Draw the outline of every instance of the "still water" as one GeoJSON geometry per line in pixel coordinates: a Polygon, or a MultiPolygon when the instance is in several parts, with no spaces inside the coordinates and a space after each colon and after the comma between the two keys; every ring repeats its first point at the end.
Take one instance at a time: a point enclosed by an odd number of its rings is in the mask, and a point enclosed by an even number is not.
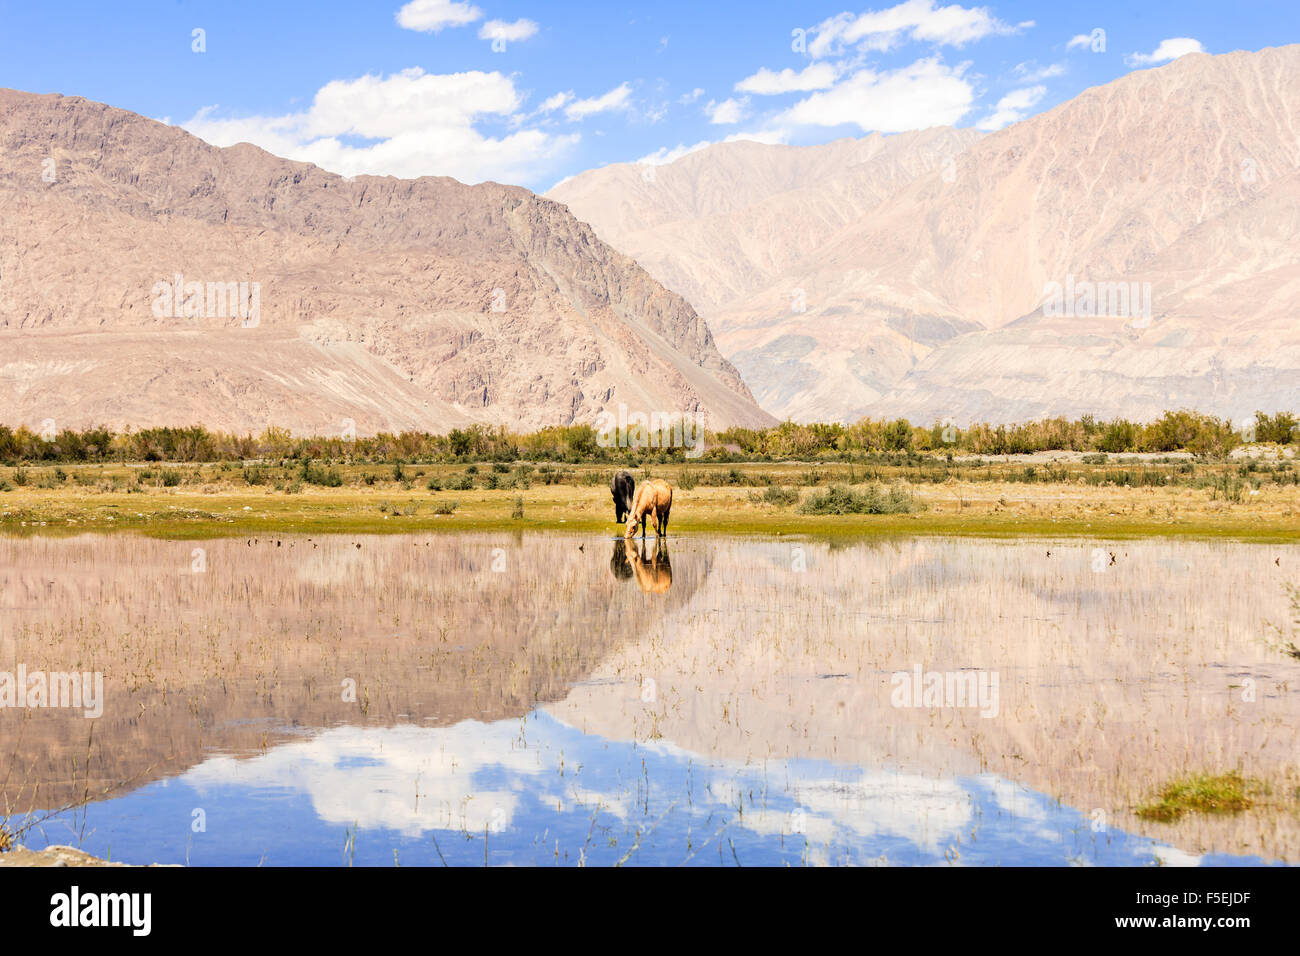
{"type": "Polygon", "coordinates": [[[51,707],[0,709],[0,789],[10,824],[30,847],[63,842],[124,862],[248,865],[757,864],[1100,865],[1294,863],[1300,856],[1300,819],[1284,798],[1300,781],[1300,664],[1283,651],[1297,628],[1286,588],[1300,577],[1300,547],[1227,543],[1011,541],[928,538],[830,543],[818,540],[682,537],[665,548],[551,533],[163,541],[127,536],[0,539],[0,672],[101,672],[103,716],[51,707]],[[1267,782],[1279,799],[1242,814],[1156,824],[1132,813],[1166,782],[1193,772],[1235,770],[1267,782]]]}

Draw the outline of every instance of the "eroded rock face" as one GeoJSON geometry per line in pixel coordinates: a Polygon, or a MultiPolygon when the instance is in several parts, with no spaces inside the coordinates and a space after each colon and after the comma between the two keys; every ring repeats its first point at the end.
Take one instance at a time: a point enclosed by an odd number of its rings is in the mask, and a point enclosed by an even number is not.
{"type": "Polygon", "coordinates": [[[338,177],[309,164],[284,161],[247,144],[219,150],[176,128],[79,98],[0,91],[0,402],[6,423],[133,426],[194,423],[243,432],[278,425],[302,432],[334,432],[349,418],[360,433],[407,428],[443,430],[476,421],[525,428],[594,421],[602,409],[695,413],[715,427],[769,422],[695,310],[597,237],[562,206],[519,188],[490,183],[470,187],[448,178],[338,177]],[[247,291],[224,297],[227,283],[250,283],[247,291]],[[190,281],[203,284],[196,300],[185,289],[190,281]],[[204,314],[187,314],[185,306],[199,300],[204,314]]]}
{"type": "Polygon", "coordinates": [[[684,157],[644,182],[634,167],[610,167],[582,174],[552,191],[601,234],[699,307],[765,409],[802,420],[902,414],[922,423],[938,419],[1013,421],[1050,414],[1149,417],[1185,405],[1232,418],[1300,404],[1300,146],[1292,119],[1300,113],[1300,45],[1215,56],[1189,55],[1159,69],[1137,71],[989,136],[943,129],[808,147],[723,144],[684,157]],[[1107,291],[1098,292],[1092,313],[1045,314],[1042,308],[1049,283],[1137,288],[1144,307],[1111,308],[1107,291]]]}

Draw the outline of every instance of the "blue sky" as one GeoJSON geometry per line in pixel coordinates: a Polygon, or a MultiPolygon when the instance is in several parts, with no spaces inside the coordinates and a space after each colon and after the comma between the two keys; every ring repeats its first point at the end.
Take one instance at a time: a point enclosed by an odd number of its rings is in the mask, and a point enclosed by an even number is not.
{"type": "Polygon", "coordinates": [[[220,146],[244,141],[345,174],[452,175],[470,183],[492,178],[544,190],[568,175],[612,162],[665,161],[692,147],[733,137],[802,144],[941,124],[995,129],[1069,99],[1084,89],[1198,48],[1215,53],[1300,42],[1300,4],[1284,2],[996,2],[981,6],[923,0],[867,5],[838,2],[540,2],[536,0],[427,0],[375,2],[72,2],[45,4],[0,0],[0,87],[79,95],[182,126],[220,146]]]}

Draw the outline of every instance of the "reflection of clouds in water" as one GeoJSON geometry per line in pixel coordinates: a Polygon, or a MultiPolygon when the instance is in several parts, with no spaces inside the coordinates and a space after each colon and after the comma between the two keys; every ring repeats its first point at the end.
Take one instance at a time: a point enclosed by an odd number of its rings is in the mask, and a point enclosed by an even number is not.
{"type": "MultiPolygon", "coordinates": [[[[151,673],[175,692],[134,717],[135,706],[109,709],[94,735],[109,777],[147,780],[173,754],[185,766],[209,753],[256,747],[253,729],[265,720],[319,730],[354,715],[319,695],[320,686],[356,673],[375,676],[372,724],[517,718],[539,702],[579,731],[557,730],[545,715],[527,717],[528,747],[494,724],[364,733],[334,731],[240,763],[211,761],[191,775],[196,783],[259,781],[329,820],[351,824],[358,814],[405,833],[511,824],[518,838],[557,824],[581,846],[593,813],[618,837],[652,821],[689,788],[701,806],[673,810],[660,829],[666,840],[726,822],[742,852],[771,853],[789,813],[804,804],[803,832],[840,854],[946,845],[960,800],[940,795],[892,798],[880,766],[896,766],[958,787],[983,845],[962,855],[1009,862],[1061,860],[1063,846],[1109,860],[1087,827],[1094,808],[1130,825],[1133,794],[1176,778],[1190,765],[1238,765],[1260,777],[1293,772],[1299,667],[1258,638],[1290,615],[1285,589],[1298,546],[1151,541],[889,539],[814,541],[708,537],[672,539],[672,588],[651,601],[618,568],[627,546],[567,536],[447,534],[207,541],[208,574],[189,573],[190,545],[114,536],[1,541],[0,576],[9,578],[10,657],[67,660],[100,642],[113,649],[115,674],[151,673]],[[890,707],[889,674],[919,664],[1002,673],[1002,710],[994,721],[890,707]],[[714,779],[762,793],[743,810],[702,790],[714,779]],[[588,764],[581,773],[560,773],[549,749],[561,745],[588,764]],[[1245,708],[1238,686],[1247,673],[1258,682],[1258,700],[1245,708]],[[509,574],[488,573],[496,547],[506,549],[509,574]],[[1001,827],[1001,856],[989,853],[989,827],[1001,827]],[[981,769],[1020,781],[1027,790],[977,775],[981,769]],[[1108,555],[1102,571],[1092,570],[1097,547],[1108,555]],[[212,691],[218,673],[232,690],[212,691]]],[[[1176,830],[1181,843],[1215,854],[1272,851],[1295,860],[1295,819],[1190,819],[1176,830]]],[[[81,760],[69,732],[60,751],[29,737],[25,760],[81,760]]],[[[37,779],[43,795],[68,783],[47,775],[37,779]]]]}
{"type": "Polygon", "coordinates": [[[582,853],[611,853],[610,863],[644,840],[636,862],[682,863],[705,847],[725,847],[733,839],[743,862],[970,864],[1010,862],[1025,851],[1033,862],[1150,863],[1196,865],[1198,858],[1117,831],[1091,846],[1085,818],[1042,795],[989,773],[970,778],[943,778],[815,761],[754,763],[708,760],[664,741],[646,745],[587,736],[539,711],[523,721],[466,722],[447,728],[336,728],[249,759],[215,756],[181,778],[207,800],[223,803],[225,787],[304,794],[320,820],[334,826],[389,831],[414,840],[431,831],[492,833],[499,862],[528,857],[542,833],[571,859],[582,853]]]}
{"type": "MultiPolygon", "coordinates": [[[[308,795],[318,816],[335,825],[390,829],[412,837],[431,830],[480,832],[512,825],[525,793],[557,811],[609,814],[628,824],[638,815],[633,791],[584,785],[571,763],[565,781],[559,777],[562,741],[538,740],[547,727],[528,727],[529,749],[520,746],[520,724],[512,720],[490,724],[469,721],[447,728],[331,729],[307,741],[284,744],[253,758],[214,757],[188,772],[183,779],[203,795],[221,786],[298,790],[308,795]]],[[[705,766],[707,786],[692,793],[696,811],[707,814],[747,805],[732,823],[761,836],[792,836],[792,819],[811,844],[827,845],[836,836],[899,838],[923,850],[942,852],[971,822],[971,793],[954,781],[854,768],[842,774],[803,775],[788,767],[789,791],[772,795],[789,803],[785,809],[748,808],[754,767],[723,762],[705,766]]],[[[644,747],[680,769],[701,759],[673,745],[644,747]]],[[[547,721],[552,728],[569,735],[573,729],[547,721]]]]}
{"type": "Polygon", "coordinates": [[[319,817],[332,823],[390,829],[412,836],[431,830],[482,832],[487,827],[509,826],[519,801],[516,792],[475,785],[475,774],[493,770],[535,775],[542,771],[539,753],[519,747],[519,723],[511,721],[488,724],[469,721],[447,728],[404,727],[379,729],[343,728],[328,730],[309,740],[281,745],[260,756],[244,759],[217,756],[190,770],[182,779],[202,793],[221,786],[298,789],[308,794],[319,817]]]}
{"type": "MultiPolygon", "coordinates": [[[[790,835],[800,830],[812,845],[830,844],[839,827],[863,838],[899,838],[920,849],[938,853],[957,840],[968,827],[972,818],[970,793],[956,782],[915,775],[855,769],[842,775],[794,779],[789,790],[796,804],[791,809],[776,811],[766,807],[746,810],[742,822],[746,828],[765,835],[790,835]]],[[[716,778],[709,790],[724,805],[736,807],[746,796],[735,780],[716,778]]]]}
{"type": "Polygon", "coordinates": [[[597,811],[610,814],[627,823],[632,819],[634,811],[632,796],[627,793],[608,793],[584,787],[576,783],[571,783],[566,789],[563,795],[552,796],[551,801],[557,806],[561,806],[566,802],[574,806],[583,808],[588,812],[597,811]]]}
{"type": "Polygon", "coordinates": [[[1154,855],[1162,866],[1181,867],[1200,867],[1202,860],[1201,856],[1183,851],[1174,847],[1162,846],[1157,846],[1152,848],[1154,855]]]}

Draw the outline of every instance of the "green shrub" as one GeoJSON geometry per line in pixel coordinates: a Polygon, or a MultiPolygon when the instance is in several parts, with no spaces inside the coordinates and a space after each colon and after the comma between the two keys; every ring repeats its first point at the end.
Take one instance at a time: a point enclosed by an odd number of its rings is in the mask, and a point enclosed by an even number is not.
{"type": "Polygon", "coordinates": [[[342,475],[336,467],[327,469],[304,462],[303,471],[301,477],[301,481],[309,484],[326,487],[340,487],[343,483],[342,475]]]}
{"type": "Polygon", "coordinates": [[[831,485],[826,491],[812,495],[799,508],[800,513],[814,515],[879,514],[891,514],[910,513],[921,509],[913,496],[904,486],[896,484],[887,488],[873,483],[860,492],[845,485],[831,485]]]}
{"type": "Polygon", "coordinates": [[[797,504],[800,499],[800,492],[794,488],[787,488],[777,485],[768,485],[762,494],[751,493],[750,500],[756,503],[762,503],[779,507],[786,507],[797,504]]]}

